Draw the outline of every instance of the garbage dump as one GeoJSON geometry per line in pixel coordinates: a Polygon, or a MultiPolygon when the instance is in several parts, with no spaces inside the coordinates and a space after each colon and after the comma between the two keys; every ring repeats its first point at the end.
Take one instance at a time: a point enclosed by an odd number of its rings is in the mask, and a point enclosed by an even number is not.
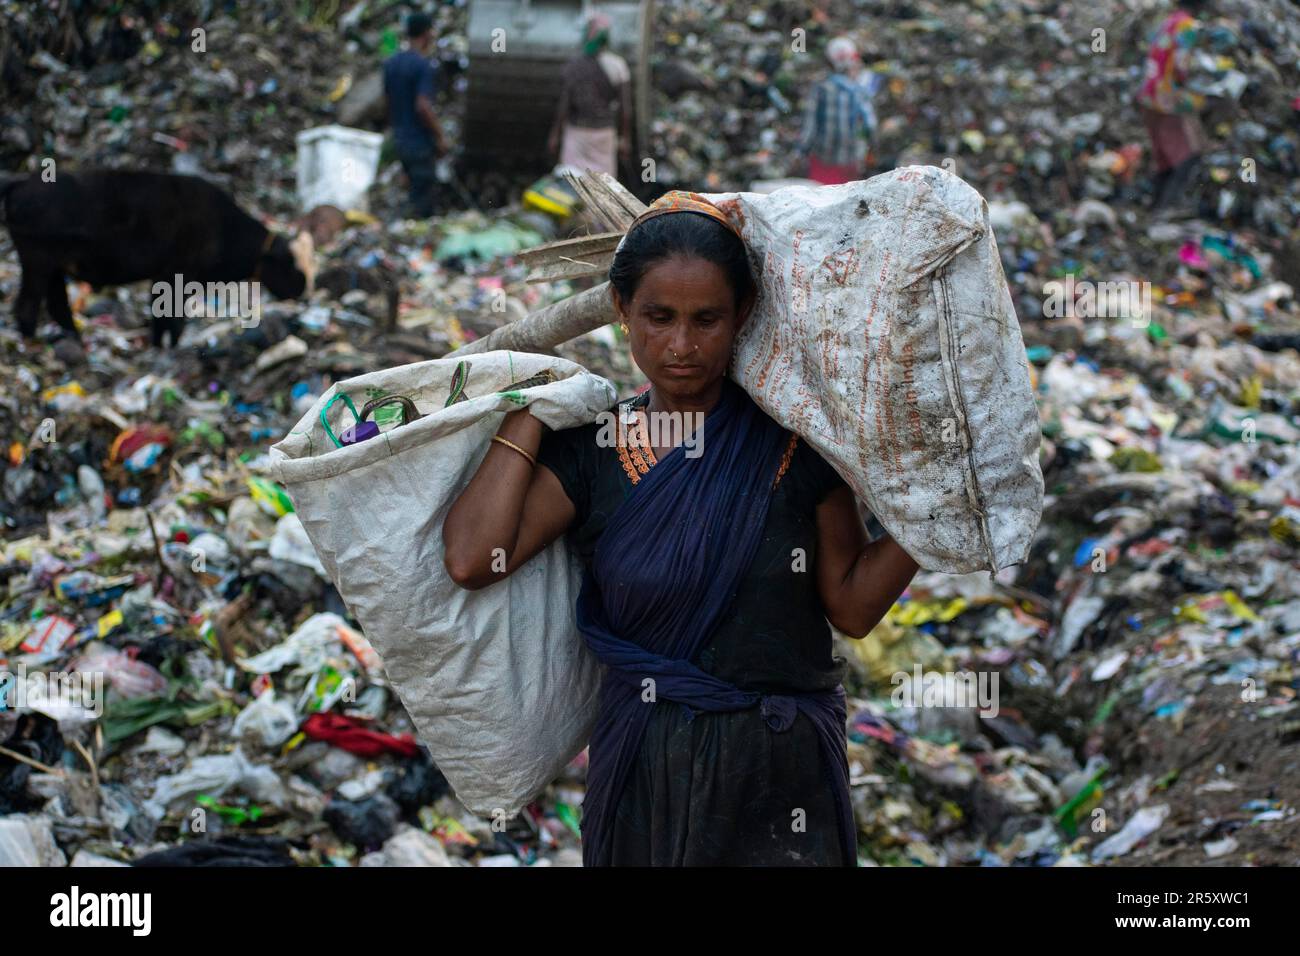
{"type": "MultiPolygon", "coordinates": [[[[881,83],[866,174],[928,164],[960,177],[982,196],[1019,325],[1041,432],[1042,518],[1024,561],[991,574],[920,572],[868,635],[836,635],[835,652],[846,661],[848,760],[859,866],[1250,866],[1300,863],[1300,312],[1299,17],[1285,0],[1223,0],[1202,12],[1196,66],[1208,144],[1184,216],[1153,216],[1151,147],[1134,99],[1151,34],[1169,8],[1131,0],[1074,3],[829,0],[817,4],[684,2],[654,5],[650,151],[637,191],[765,192],[764,181],[806,179],[798,153],[809,90],[827,73],[826,42],[848,35],[881,83]]],[[[149,282],[96,288],[71,276],[62,282],[76,339],[43,319],[35,339],[21,335],[15,315],[23,271],[7,228],[0,242],[0,866],[579,866],[587,755],[583,750],[513,814],[474,813],[421,739],[423,718],[329,576],[269,452],[346,380],[442,357],[590,286],[585,277],[531,283],[524,250],[600,228],[523,199],[549,169],[507,182],[485,170],[443,171],[434,218],[403,219],[404,170],[386,141],[362,203],[302,203],[298,137],[321,127],[376,131],[377,66],[401,46],[407,5],[162,4],[36,5],[0,0],[0,178],[108,167],[203,176],[276,234],[310,233],[318,266],[311,293],[234,316],[201,289],[175,348],[149,345],[156,298],[149,282]]],[[[440,79],[433,103],[453,144],[464,122],[467,7],[429,3],[440,79]]],[[[647,385],[613,320],[552,350],[630,396],[647,385]]],[[[402,425],[403,408],[388,404],[335,440],[363,443],[402,425]]]]}

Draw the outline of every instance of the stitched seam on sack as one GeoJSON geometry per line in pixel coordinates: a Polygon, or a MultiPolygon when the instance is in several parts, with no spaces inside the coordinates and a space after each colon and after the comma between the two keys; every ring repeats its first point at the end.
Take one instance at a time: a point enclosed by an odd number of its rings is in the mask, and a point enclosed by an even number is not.
{"type": "Polygon", "coordinates": [[[997,567],[996,557],[993,552],[985,505],[979,487],[973,455],[973,443],[970,436],[964,396],[962,392],[955,351],[955,335],[951,323],[953,315],[948,287],[949,267],[945,267],[936,274],[942,316],[940,344],[943,355],[944,375],[963,441],[966,463],[963,473],[969,499],[978,517],[977,521],[988,559],[990,573],[996,573],[997,567]]]}

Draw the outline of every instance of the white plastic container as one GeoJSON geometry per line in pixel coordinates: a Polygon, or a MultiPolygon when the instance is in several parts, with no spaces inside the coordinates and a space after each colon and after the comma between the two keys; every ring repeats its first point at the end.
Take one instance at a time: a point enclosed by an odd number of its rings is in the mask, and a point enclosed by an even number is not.
{"type": "Polygon", "coordinates": [[[297,136],[297,191],[302,210],[306,211],[326,203],[345,211],[351,209],[368,211],[368,189],[376,178],[383,134],[335,125],[330,125],[302,131],[297,136]]]}

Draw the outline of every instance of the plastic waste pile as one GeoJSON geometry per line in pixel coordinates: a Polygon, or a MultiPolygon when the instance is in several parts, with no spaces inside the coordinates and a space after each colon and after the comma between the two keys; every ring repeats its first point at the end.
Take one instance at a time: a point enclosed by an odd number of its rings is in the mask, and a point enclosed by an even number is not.
{"type": "Polygon", "coordinates": [[[819,52],[832,35],[854,36],[867,65],[885,77],[872,155],[877,169],[918,162],[946,165],[985,193],[1033,367],[1043,429],[1047,508],[1031,560],[990,580],[922,575],[875,632],[840,648],[856,669],[858,713],[850,719],[850,754],[864,859],[883,864],[1045,865],[1294,861],[1296,808],[1273,771],[1297,738],[1297,460],[1298,206],[1294,90],[1278,80],[1300,60],[1300,26],[1286,3],[1241,1],[1213,5],[1195,82],[1208,98],[1206,184],[1182,220],[1156,221],[1148,213],[1149,144],[1132,99],[1156,13],[1131,1],[1061,6],[988,1],[976,4],[823,3],[811,20],[787,5],[672,4],[657,62],[659,179],[694,187],[745,189],[753,182],[799,174],[793,151],[803,120],[801,95],[828,70],[819,52]],[[927,687],[943,702],[954,672],[985,676],[1000,707],[920,706],[927,687]],[[1107,289],[1132,291],[1132,301],[1097,308],[1107,289]]]}
{"type": "MultiPolygon", "coordinates": [[[[996,575],[921,575],[873,633],[838,645],[850,664],[849,753],[862,863],[885,865],[1295,864],[1298,851],[1294,752],[1300,740],[1300,333],[1294,91],[1280,81],[1300,60],[1294,13],[1282,0],[1224,0],[1210,19],[1207,187],[1190,216],[1158,222],[1148,214],[1148,140],[1130,101],[1153,14],[1134,0],[1077,4],[878,2],[703,4],[657,4],[654,137],[659,185],[719,191],[792,174],[804,94],[824,73],[824,41],[846,31],[886,80],[873,156],[879,167],[945,160],[985,195],[1027,346],[1043,433],[1044,517],[1027,562],[996,575]],[[792,51],[793,29],[805,30],[805,55],[792,51]]],[[[401,222],[400,166],[384,155],[366,213],[323,206],[304,215],[295,198],[294,135],[336,121],[351,88],[397,40],[400,20],[385,4],[340,3],[319,23],[278,4],[242,4],[205,22],[207,53],[191,53],[198,13],[146,4],[41,6],[0,0],[0,82],[17,108],[0,115],[0,166],[38,170],[41,158],[212,174],[280,228],[312,229],[322,261],[311,301],[265,303],[259,323],[195,318],[175,352],[146,350],[149,288],[68,289],[86,349],[19,342],[10,314],[20,269],[0,229],[0,857],[0,864],[565,865],[576,863],[584,771],[581,757],[517,819],[477,818],[461,806],[422,750],[371,646],[325,577],[285,494],[262,471],[267,452],[336,380],[438,356],[577,289],[572,283],[529,285],[514,253],[569,228],[524,204],[401,222]]],[[[643,384],[612,326],[557,350],[630,392],[643,384]]],[[[438,5],[449,115],[460,107],[464,7],[438,5]]]]}
{"type": "MultiPolygon", "coordinates": [[[[46,7],[7,0],[0,7],[6,29],[0,37],[0,85],[10,106],[0,118],[0,168],[40,171],[42,158],[80,166],[141,167],[207,176],[233,188],[239,198],[256,196],[264,210],[285,214],[296,208],[295,138],[301,131],[339,121],[349,93],[383,58],[399,49],[403,14],[381,3],[349,3],[298,11],[270,2],[231,4],[77,4],[46,7]]],[[[452,138],[456,131],[457,88],[464,72],[464,5],[435,5],[435,27],[445,35],[435,52],[446,80],[439,103],[452,138]]],[[[402,201],[394,164],[371,194],[372,210],[391,211],[402,201]]]]}
{"type": "Polygon", "coordinates": [[[565,865],[576,860],[574,797],[561,783],[512,820],[479,820],[462,808],[413,736],[409,719],[387,686],[381,661],[332,589],[284,490],[258,474],[258,461],[310,384],[304,380],[255,402],[238,400],[223,387],[192,395],[176,380],[148,374],[111,384],[114,356],[93,339],[86,380],[40,390],[43,379],[67,378],[4,342],[7,354],[38,392],[19,385],[2,398],[6,437],[32,432],[31,440],[7,441],[0,571],[5,586],[0,608],[0,854],[6,864],[190,863],[271,858],[287,864],[565,865]]]}
{"type": "Polygon", "coordinates": [[[1133,100],[1159,13],[1133,0],[1104,0],[1095,4],[1039,5],[988,0],[975,4],[831,1],[810,16],[791,4],[732,5],[689,2],[661,6],[655,65],[658,108],[653,126],[657,184],[722,192],[802,174],[795,152],[812,86],[830,71],[822,52],[830,37],[854,37],[865,65],[884,80],[875,105],[879,121],[868,162],[878,171],[921,162],[948,167],[988,196],[1006,273],[1022,320],[1053,317],[1044,286],[1069,276],[1093,282],[1141,281],[1172,306],[1194,300],[1226,313],[1239,334],[1260,333],[1265,349],[1296,343],[1277,313],[1294,314],[1300,239],[1295,91],[1282,79],[1300,63],[1300,25],[1286,0],[1234,0],[1213,6],[1197,56],[1193,84],[1206,99],[1203,187],[1186,199],[1200,217],[1186,222],[1155,222],[1143,206],[1150,192],[1150,143],[1133,100]]]}

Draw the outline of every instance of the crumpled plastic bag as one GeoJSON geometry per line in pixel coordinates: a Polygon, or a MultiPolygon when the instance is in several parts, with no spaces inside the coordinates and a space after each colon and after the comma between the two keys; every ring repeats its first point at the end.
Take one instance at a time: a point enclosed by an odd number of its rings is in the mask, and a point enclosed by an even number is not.
{"type": "Polygon", "coordinates": [[[163,819],[171,802],[203,793],[217,798],[232,790],[239,790],[258,803],[268,803],[282,809],[287,807],[289,800],[284,784],[272,766],[253,764],[238,746],[232,753],[205,756],[194,759],[186,769],[177,774],[161,778],[157,782],[153,796],[144,805],[145,812],[155,820],[163,819]]]}
{"type": "Polygon", "coordinates": [[[236,739],[252,739],[265,748],[277,747],[291,737],[298,727],[298,718],[293,708],[289,703],[276,699],[275,689],[267,689],[240,713],[233,724],[236,739]]]}

